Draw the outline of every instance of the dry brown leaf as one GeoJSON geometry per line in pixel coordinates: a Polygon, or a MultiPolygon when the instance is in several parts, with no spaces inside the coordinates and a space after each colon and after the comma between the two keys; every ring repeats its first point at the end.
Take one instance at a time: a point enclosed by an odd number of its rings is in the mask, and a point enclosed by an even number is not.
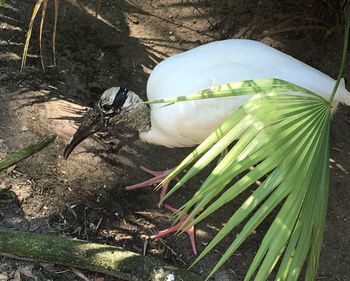
{"type": "Polygon", "coordinates": [[[82,272],[74,268],[71,268],[72,272],[85,281],[90,281],[90,279],[85,276],[82,272]]]}
{"type": "Polygon", "coordinates": [[[13,277],[12,281],[21,281],[21,279],[20,272],[17,270],[16,270],[13,277]]]}
{"type": "Polygon", "coordinates": [[[0,281],[8,281],[8,276],[7,272],[1,272],[0,275],[0,281]]]}
{"type": "MultiPolygon", "coordinates": [[[[54,0],[55,15],[54,24],[53,32],[52,36],[52,40],[53,58],[54,66],[56,66],[56,35],[58,19],[59,1],[60,0],[54,0]]],[[[63,3],[64,5],[64,0],[63,3]]]]}
{"type": "Polygon", "coordinates": [[[106,279],[102,276],[98,277],[95,277],[94,281],[103,281],[106,279]]]}
{"type": "Polygon", "coordinates": [[[47,271],[52,273],[56,273],[61,270],[53,264],[49,263],[41,263],[40,265],[47,271]]]}
{"type": "Polygon", "coordinates": [[[42,12],[40,25],[39,34],[39,45],[41,61],[43,71],[45,72],[45,68],[43,55],[42,48],[42,40],[43,28],[45,20],[46,11],[48,2],[48,0],[43,0],[42,8],[42,12]]]}
{"type": "Polygon", "coordinates": [[[17,164],[13,165],[8,168],[7,168],[6,172],[8,175],[12,173],[12,172],[16,167],[16,165],[17,164]]]}
{"type": "Polygon", "coordinates": [[[39,10],[44,0],[37,0],[34,7],[27,32],[22,57],[21,72],[23,71],[26,63],[27,56],[29,45],[30,40],[33,28],[34,21],[39,10]]]}
{"type": "Polygon", "coordinates": [[[27,277],[34,278],[35,278],[35,277],[32,272],[32,271],[34,267],[34,265],[28,265],[24,266],[20,266],[18,270],[19,270],[20,274],[21,274],[27,277]]]}

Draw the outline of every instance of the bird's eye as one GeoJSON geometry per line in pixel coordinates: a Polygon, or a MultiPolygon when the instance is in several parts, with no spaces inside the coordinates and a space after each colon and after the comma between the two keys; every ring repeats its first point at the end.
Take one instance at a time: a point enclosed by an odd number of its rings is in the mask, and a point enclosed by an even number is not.
{"type": "Polygon", "coordinates": [[[112,108],[112,106],[108,104],[103,104],[102,107],[103,110],[107,112],[108,111],[112,108]]]}

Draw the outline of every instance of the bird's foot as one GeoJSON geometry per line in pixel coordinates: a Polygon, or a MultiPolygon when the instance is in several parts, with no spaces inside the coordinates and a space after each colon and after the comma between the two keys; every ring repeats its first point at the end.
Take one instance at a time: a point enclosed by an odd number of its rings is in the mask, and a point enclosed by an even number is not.
{"type": "MultiPolygon", "coordinates": [[[[188,214],[185,214],[176,225],[166,229],[162,230],[155,234],[149,237],[153,240],[158,238],[163,237],[180,229],[183,224],[188,217],[188,214]]],[[[192,226],[184,231],[189,235],[192,248],[194,255],[197,257],[198,253],[195,240],[195,228],[196,227],[192,226]]],[[[174,213],[178,210],[167,204],[162,205],[167,209],[174,213]]],[[[193,221],[193,220],[194,219],[190,220],[193,221]]]]}
{"type": "MultiPolygon", "coordinates": [[[[131,190],[151,186],[159,183],[162,181],[171,173],[172,169],[167,170],[163,171],[154,171],[144,167],[140,166],[142,170],[154,176],[153,178],[137,184],[125,187],[126,190],[131,190]]],[[[162,237],[166,236],[171,233],[175,232],[180,229],[182,225],[188,217],[186,213],[180,220],[176,225],[161,231],[149,237],[153,240],[162,237]]],[[[193,252],[197,256],[198,252],[196,247],[195,238],[195,227],[191,226],[190,228],[186,229],[186,233],[189,235],[193,252]]],[[[168,189],[169,182],[165,182],[161,190],[160,196],[160,200],[163,199],[168,189]]],[[[163,207],[174,213],[178,210],[168,204],[164,204],[163,207]]]]}
{"type": "MultiPolygon", "coordinates": [[[[157,171],[151,170],[142,166],[140,166],[140,168],[149,174],[153,175],[154,177],[150,179],[140,183],[128,186],[125,187],[125,190],[130,190],[151,186],[157,184],[164,180],[170,173],[173,169],[169,169],[164,171],[157,171]]],[[[168,189],[169,183],[167,182],[162,186],[160,196],[160,201],[164,197],[168,189]]]]}

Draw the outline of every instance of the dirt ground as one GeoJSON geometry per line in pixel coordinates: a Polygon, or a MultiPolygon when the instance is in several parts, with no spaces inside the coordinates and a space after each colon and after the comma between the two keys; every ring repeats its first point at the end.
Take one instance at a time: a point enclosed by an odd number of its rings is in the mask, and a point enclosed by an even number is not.
{"type": "MultiPolygon", "coordinates": [[[[54,144],[35,156],[0,174],[0,225],[38,233],[50,233],[119,246],[142,254],[144,241],[142,235],[149,235],[170,225],[171,217],[167,211],[156,207],[158,194],[150,188],[129,192],[124,191],[125,186],[144,180],[148,177],[138,166],[142,165],[158,170],[174,167],[191,149],[170,149],[143,143],[134,135],[122,131],[117,138],[102,134],[83,142],[66,162],[62,156],[64,145],[74,132],[85,109],[92,106],[104,89],[120,85],[133,90],[144,98],[147,79],[154,66],[164,58],[207,42],[227,38],[245,38],[256,39],[290,54],[336,78],[341,58],[342,42],[342,29],[339,25],[340,12],[336,1],[294,1],[252,0],[246,1],[166,0],[102,1],[101,12],[99,19],[86,16],[81,10],[68,4],[61,6],[57,39],[57,67],[53,66],[51,37],[53,26],[53,4],[49,3],[43,38],[46,72],[42,72],[38,48],[38,31],[35,27],[25,71],[19,72],[24,39],[34,1],[6,0],[0,11],[0,159],[24,145],[35,141],[51,133],[59,135],[54,144]]],[[[317,280],[343,281],[350,280],[350,223],[350,121],[349,108],[341,105],[332,122],[331,167],[330,195],[324,242],[317,280]]],[[[147,254],[180,267],[188,267],[194,260],[187,235],[180,235],[151,242],[147,254]]],[[[264,225],[250,238],[213,278],[213,280],[242,280],[267,225],[264,225]]],[[[198,226],[197,244],[200,252],[241,202],[239,198],[198,226]]],[[[82,280],[77,275],[64,269],[54,269],[36,265],[36,271],[41,280],[82,280]]],[[[206,276],[231,241],[227,238],[222,244],[193,268],[194,272],[206,276]]],[[[17,271],[31,264],[0,257],[0,280],[16,280],[17,271]]],[[[187,185],[186,191],[172,197],[169,201],[177,207],[191,195],[200,181],[187,185]]],[[[90,272],[82,273],[91,280],[101,280],[101,275],[90,272]]],[[[85,1],[86,8],[93,9],[92,1],[85,1]]],[[[349,78],[349,64],[344,77],[349,78]]],[[[106,276],[104,280],[116,280],[106,276]]]]}

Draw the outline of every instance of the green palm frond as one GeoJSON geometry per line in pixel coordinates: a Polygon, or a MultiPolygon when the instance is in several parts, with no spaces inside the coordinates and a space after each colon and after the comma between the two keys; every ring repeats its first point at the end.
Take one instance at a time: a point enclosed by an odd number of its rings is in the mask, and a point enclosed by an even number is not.
{"type": "Polygon", "coordinates": [[[322,244],[328,197],[329,175],[328,161],[329,157],[329,134],[331,114],[330,108],[344,70],[349,38],[349,24],[350,4],[345,9],[345,36],[342,62],[337,80],[328,100],[300,86],[278,79],[262,79],[236,82],[201,91],[190,96],[147,102],[171,104],[175,102],[211,98],[246,95],[251,95],[250,99],[230,115],[223,124],[219,127],[176,167],[159,186],[173,179],[181,172],[188,170],[185,174],[163,199],[163,201],[183,187],[185,183],[196,175],[232,144],[232,148],[210,173],[193,197],[178,210],[176,223],[185,213],[191,212],[183,223],[182,231],[196,224],[215,212],[224,205],[229,203],[258,181],[261,182],[229,219],[196,260],[194,265],[215,247],[237,227],[242,225],[241,230],[210,273],[207,279],[218,270],[261,223],[270,215],[276,214],[256,253],[244,280],[264,281],[275,270],[275,281],[297,281],[304,264],[307,259],[305,279],[310,281],[315,279],[322,244]]]}
{"type": "Polygon", "coordinates": [[[189,180],[204,168],[232,143],[236,142],[226,155],[212,171],[192,198],[179,209],[178,218],[190,211],[189,218],[182,224],[189,227],[201,221],[238,196],[259,180],[261,184],[232,215],[225,225],[204,250],[195,262],[199,261],[236,227],[244,222],[243,228],[211,272],[209,277],[228,259],[247,238],[274,210],[279,210],[265,236],[244,280],[266,280],[278,262],[282,261],[275,280],[296,280],[307,256],[311,257],[308,270],[310,276],[315,276],[322,237],[328,191],[328,158],[330,111],[330,103],[322,97],[294,84],[278,79],[261,79],[233,83],[206,90],[187,97],[163,100],[161,102],[170,103],[185,99],[189,100],[237,95],[252,94],[252,98],[237,110],[174,170],[165,181],[171,180],[187,167],[192,166],[174,187],[170,190],[165,199],[178,190],[189,180]],[[240,175],[240,180],[233,180],[240,175]]]}

